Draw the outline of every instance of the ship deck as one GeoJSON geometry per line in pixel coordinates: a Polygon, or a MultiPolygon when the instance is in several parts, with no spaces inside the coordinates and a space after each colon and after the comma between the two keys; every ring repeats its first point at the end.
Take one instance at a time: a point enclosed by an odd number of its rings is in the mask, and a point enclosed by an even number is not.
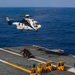
{"type": "Polygon", "coordinates": [[[75,68],[73,67],[74,65],[75,57],[71,55],[66,55],[68,54],[54,52],[49,49],[43,47],[37,46],[28,46],[26,47],[23,46],[19,47],[12,47],[6,48],[8,47],[2,48],[0,48],[0,75],[30,75],[29,72],[30,74],[30,70],[32,67],[33,63],[37,63],[36,64],[39,62],[45,63],[45,62],[49,61],[49,60],[53,62],[54,67],[56,67],[56,62],[61,61],[61,60],[65,62],[66,70],[64,71],[53,70],[53,71],[46,73],[41,74],[44,75],[75,75],[75,68]],[[32,54],[33,56],[34,54],[35,58],[31,58],[27,59],[29,58],[24,58],[20,53],[24,48],[28,49],[32,54]]]}

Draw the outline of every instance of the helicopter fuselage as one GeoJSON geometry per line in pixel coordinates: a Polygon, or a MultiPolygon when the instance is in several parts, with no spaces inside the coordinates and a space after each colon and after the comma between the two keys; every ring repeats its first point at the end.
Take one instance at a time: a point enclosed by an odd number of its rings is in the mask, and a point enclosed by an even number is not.
{"type": "Polygon", "coordinates": [[[32,30],[37,30],[42,27],[41,26],[41,25],[37,23],[37,21],[32,20],[34,19],[24,19],[26,20],[22,23],[23,22],[13,22],[12,24],[17,26],[17,29],[21,29],[32,30]]]}
{"type": "Polygon", "coordinates": [[[9,25],[16,25],[17,26],[17,30],[18,29],[24,30],[22,29],[30,30],[34,30],[37,31],[40,27],[41,29],[41,26],[38,22],[33,19],[29,18],[23,18],[23,20],[21,21],[15,21],[17,22],[13,21],[10,21],[8,17],[6,17],[6,19],[9,25]]]}

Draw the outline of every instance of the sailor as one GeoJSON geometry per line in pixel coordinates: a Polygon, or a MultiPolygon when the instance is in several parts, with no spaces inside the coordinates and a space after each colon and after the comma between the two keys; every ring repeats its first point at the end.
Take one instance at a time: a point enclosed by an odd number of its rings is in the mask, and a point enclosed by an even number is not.
{"type": "Polygon", "coordinates": [[[26,57],[27,56],[26,51],[26,49],[22,50],[20,53],[24,56],[22,57],[26,57]]]}
{"type": "Polygon", "coordinates": [[[34,69],[36,67],[36,63],[34,63],[33,66],[34,69]]]}

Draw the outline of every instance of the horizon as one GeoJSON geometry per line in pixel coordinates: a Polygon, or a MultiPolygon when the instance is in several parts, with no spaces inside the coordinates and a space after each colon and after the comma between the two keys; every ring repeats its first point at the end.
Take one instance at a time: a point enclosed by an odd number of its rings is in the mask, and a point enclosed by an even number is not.
{"type": "Polygon", "coordinates": [[[1,8],[75,8],[75,7],[0,7],[1,8]]]}

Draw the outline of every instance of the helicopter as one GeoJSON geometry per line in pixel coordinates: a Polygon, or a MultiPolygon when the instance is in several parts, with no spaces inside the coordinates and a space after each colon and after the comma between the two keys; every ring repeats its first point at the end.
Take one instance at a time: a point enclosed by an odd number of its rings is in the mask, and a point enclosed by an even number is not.
{"type": "Polygon", "coordinates": [[[39,28],[40,30],[41,26],[36,20],[32,19],[31,19],[29,14],[27,14],[23,16],[22,19],[23,20],[17,21],[12,21],[11,18],[10,20],[8,16],[4,18],[7,20],[5,21],[9,24],[7,25],[16,25],[18,30],[19,28],[21,31],[25,29],[26,30],[35,30],[37,32],[39,28]]]}

